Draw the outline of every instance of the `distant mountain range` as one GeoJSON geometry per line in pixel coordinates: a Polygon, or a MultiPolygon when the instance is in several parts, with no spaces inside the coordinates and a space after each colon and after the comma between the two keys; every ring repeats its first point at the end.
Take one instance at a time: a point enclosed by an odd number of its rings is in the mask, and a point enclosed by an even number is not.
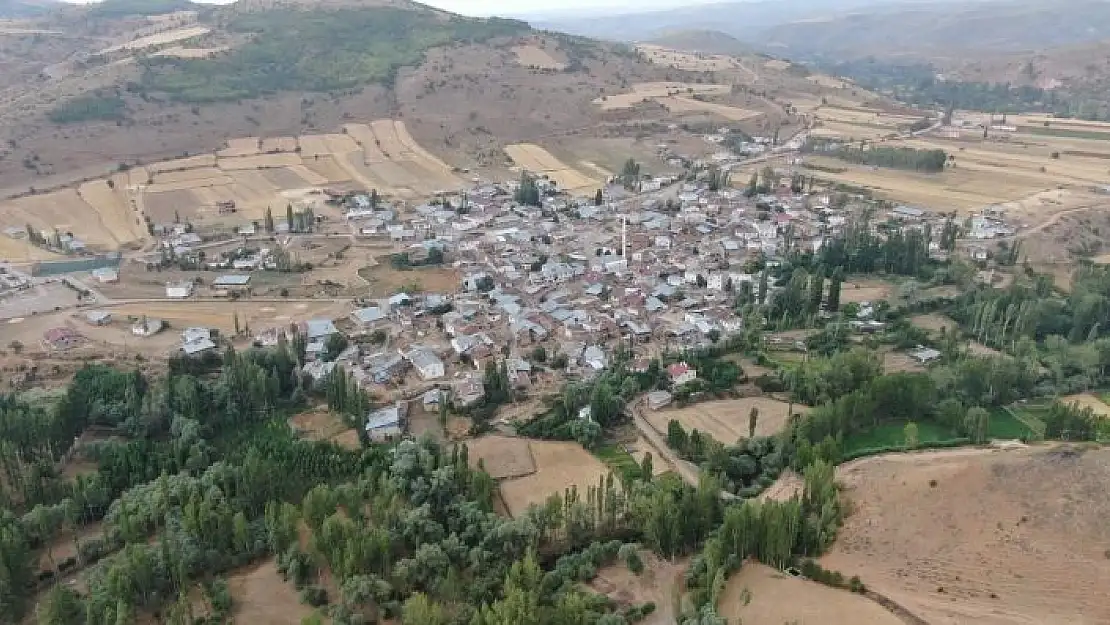
{"type": "Polygon", "coordinates": [[[40,16],[54,9],[61,7],[64,4],[59,0],[0,0],[0,18],[7,19],[20,19],[40,16]]]}
{"type": "Polygon", "coordinates": [[[735,38],[759,50],[791,58],[855,58],[876,55],[937,59],[962,58],[967,54],[1030,51],[1089,43],[1110,38],[1110,2],[1103,0],[1075,0],[1065,4],[1055,0],[1012,0],[965,2],[942,0],[923,2],[882,3],[877,0],[760,0],[693,6],[678,9],[614,16],[541,22],[541,26],[594,37],[634,41],[653,41],[673,31],[713,30],[735,38]]]}

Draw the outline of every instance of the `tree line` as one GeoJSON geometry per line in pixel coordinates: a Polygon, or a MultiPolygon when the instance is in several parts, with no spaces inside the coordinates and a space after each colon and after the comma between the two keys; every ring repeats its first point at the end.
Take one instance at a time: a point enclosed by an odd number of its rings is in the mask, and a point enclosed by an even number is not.
{"type": "Polygon", "coordinates": [[[926,173],[938,173],[943,171],[948,161],[948,154],[944,150],[872,145],[855,146],[837,141],[809,139],[803,147],[803,152],[816,153],[833,157],[851,163],[879,167],[916,171],[926,173]]]}

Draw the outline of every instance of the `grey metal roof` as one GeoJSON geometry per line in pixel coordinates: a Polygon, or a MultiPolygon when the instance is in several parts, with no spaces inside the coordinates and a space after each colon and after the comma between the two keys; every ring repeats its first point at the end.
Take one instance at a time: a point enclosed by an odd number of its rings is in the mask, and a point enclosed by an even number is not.
{"type": "Polygon", "coordinates": [[[251,275],[229,274],[217,277],[212,283],[213,286],[246,286],[251,280],[251,275]]]}
{"type": "Polygon", "coordinates": [[[353,311],[352,316],[358,323],[371,323],[383,319],[387,316],[380,307],[368,307],[353,311]]]}

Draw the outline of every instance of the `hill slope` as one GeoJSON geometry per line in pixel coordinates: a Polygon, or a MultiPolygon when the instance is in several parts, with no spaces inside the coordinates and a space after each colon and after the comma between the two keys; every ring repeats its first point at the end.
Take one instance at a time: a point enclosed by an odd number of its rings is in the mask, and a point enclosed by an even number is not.
{"type": "Polygon", "coordinates": [[[45,14],[62,6],[61,0],[0,0],[0,18],[7,19],[20,19],[40,16],[45,14]]]}
{"type": "Polygon", "coordinates": [[[696,29],[668,32],[652,39],[649,43],[655,45],[678,50],[709,54],[738,56],[752,53],[752,47],[733,37],[718,30],[700,30],[696,29]]]}

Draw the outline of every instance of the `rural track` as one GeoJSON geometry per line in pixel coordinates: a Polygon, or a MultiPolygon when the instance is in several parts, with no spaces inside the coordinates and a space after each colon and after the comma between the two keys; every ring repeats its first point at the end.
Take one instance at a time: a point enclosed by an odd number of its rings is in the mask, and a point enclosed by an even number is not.
{"type": "MultiPolygon", "coordinates": [[[[661,457],[669,463],[683,480],[694,488],[698,487],[700,480],[700,470],[693,464],[680,458],[670,448],[661,435],[642,414],[644,400],[640,399],[632,407],[633,421],[639,431],[648,441],[661,457]]],[[[720,498],[726,500],[735,500],[737,496],[722,489],[719,493],[720,498]]]]}

